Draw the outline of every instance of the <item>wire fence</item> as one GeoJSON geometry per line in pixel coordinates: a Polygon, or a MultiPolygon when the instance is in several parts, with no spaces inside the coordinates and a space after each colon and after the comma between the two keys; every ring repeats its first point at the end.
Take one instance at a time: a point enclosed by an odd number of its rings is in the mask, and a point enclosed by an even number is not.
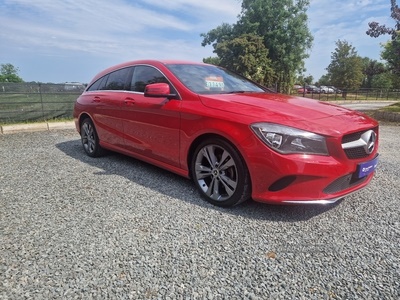
{"type": "Polygon", "coordinates": [[[77,83],[55,84],[27,83],[0,83],[0,123],[4,124],[37,121],[46,121],[56,119],[67,119],[72,118],[73,108],[75,102],[77,98],[83,91],[85,87],[83,84],[77,83]]]}
{"type": "MultiPolygon", "coordinates": [[[[54,84],[30,83],[0,83],[0,124],[4,124],[55,120],[56,119],[70,119],[73,115],[73,107],[77,97],[85,90],[85,85],[78,83],[54,84]]],[[[314,99],[324,101],[349,100],[361,100],[380,101],[385,100],[400,101],[400,89],[362,89],[354,91],[341,91],[332,93],[314,92],[306,93],[295,90],[292,95],[307,97],[314,99]]]]}
{"type": "Polygon", "coordinates": [[[307,92],[303,89],[293,90],[292,95],[296,95],[310,98],[323,101],[330,101],[343,100],[356,101],[360,100],[373,101],[379,101],[390,100],[395,101],[400,100],[400,89],[371,89],[347,90],[334,91],[329,93],[320,91],[313,91],[307,92]]]}

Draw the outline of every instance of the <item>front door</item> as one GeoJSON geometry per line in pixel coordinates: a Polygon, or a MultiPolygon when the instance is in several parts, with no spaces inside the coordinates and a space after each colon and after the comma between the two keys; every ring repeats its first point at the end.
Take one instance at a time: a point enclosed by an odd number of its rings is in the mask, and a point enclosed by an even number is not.
{"type": "Polygon", "coordinates": [[[169,83],[165,76],[158,70],[154,67],[143,65],[135,66],[132,78],[131,88],[131,92],[126,94],[124,101],[124,113],[123,124],[125,136],[125,143],[128,150],[152,159],[178,167],[180,167],[179,156],[180,107],[182,101],[173,99],[161,98],[144,97],[144,89],[147,84],[163,82],[169,83]]]}

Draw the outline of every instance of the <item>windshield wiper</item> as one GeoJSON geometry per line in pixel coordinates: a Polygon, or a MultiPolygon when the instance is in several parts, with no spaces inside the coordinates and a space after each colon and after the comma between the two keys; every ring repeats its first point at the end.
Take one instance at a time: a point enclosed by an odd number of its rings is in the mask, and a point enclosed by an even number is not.
{"type": "Polygon", "coordinates": [[[224,92],[227,94],[233,94],[248,93],[254,93],[254,91],[237,90],[237,91],[224,92]]]}

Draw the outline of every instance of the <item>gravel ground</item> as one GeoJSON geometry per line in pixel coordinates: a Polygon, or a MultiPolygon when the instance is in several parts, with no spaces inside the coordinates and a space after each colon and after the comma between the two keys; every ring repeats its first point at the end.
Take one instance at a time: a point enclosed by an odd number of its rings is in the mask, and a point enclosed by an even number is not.
{"type": "Polygon", "coordinates": [[[385,124],[381,128],[380,164],[375,178],[369,187],[333,206],[273,206],[250,201],[232,209],[217,208],[201,200],[192,183],[188,180],[122,155],[114,154],[98,159],[89,158],[83,153],[77,133],[68,130],[0,135],[0,299],[282,299],[400,299],[400,213],[400,148],[399,127],[385,124]]]}

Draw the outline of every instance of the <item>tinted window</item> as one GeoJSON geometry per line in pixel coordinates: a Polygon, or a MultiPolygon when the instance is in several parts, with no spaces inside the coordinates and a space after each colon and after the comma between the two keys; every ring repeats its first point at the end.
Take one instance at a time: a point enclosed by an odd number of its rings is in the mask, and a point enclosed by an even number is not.
{"type": "Polygon", "coordinates": [[[125,90],[127,85],[128,78],[131,70],[130,68],[124,68],[110,73],[105,88],[101,88],[103,89],[110,90],[125,90]]]}
{"type": "Polygon", "coordinates": [[[169,83],[168,81],[162,73],[156,69],[152,67],[148,66],[139,66],[135,67],[134,72],[132,79],[131,88],[132,91],[140,92],[144,92],[146,84],[159,83],[169,83]]]}
{"type": "Polygon", "coordinates": [[[105,89],[105,85],[107,81],[108,77],[108,75],[102,77],[93,83],[88,89],[88,91],[104,90],[105,89]]]}

